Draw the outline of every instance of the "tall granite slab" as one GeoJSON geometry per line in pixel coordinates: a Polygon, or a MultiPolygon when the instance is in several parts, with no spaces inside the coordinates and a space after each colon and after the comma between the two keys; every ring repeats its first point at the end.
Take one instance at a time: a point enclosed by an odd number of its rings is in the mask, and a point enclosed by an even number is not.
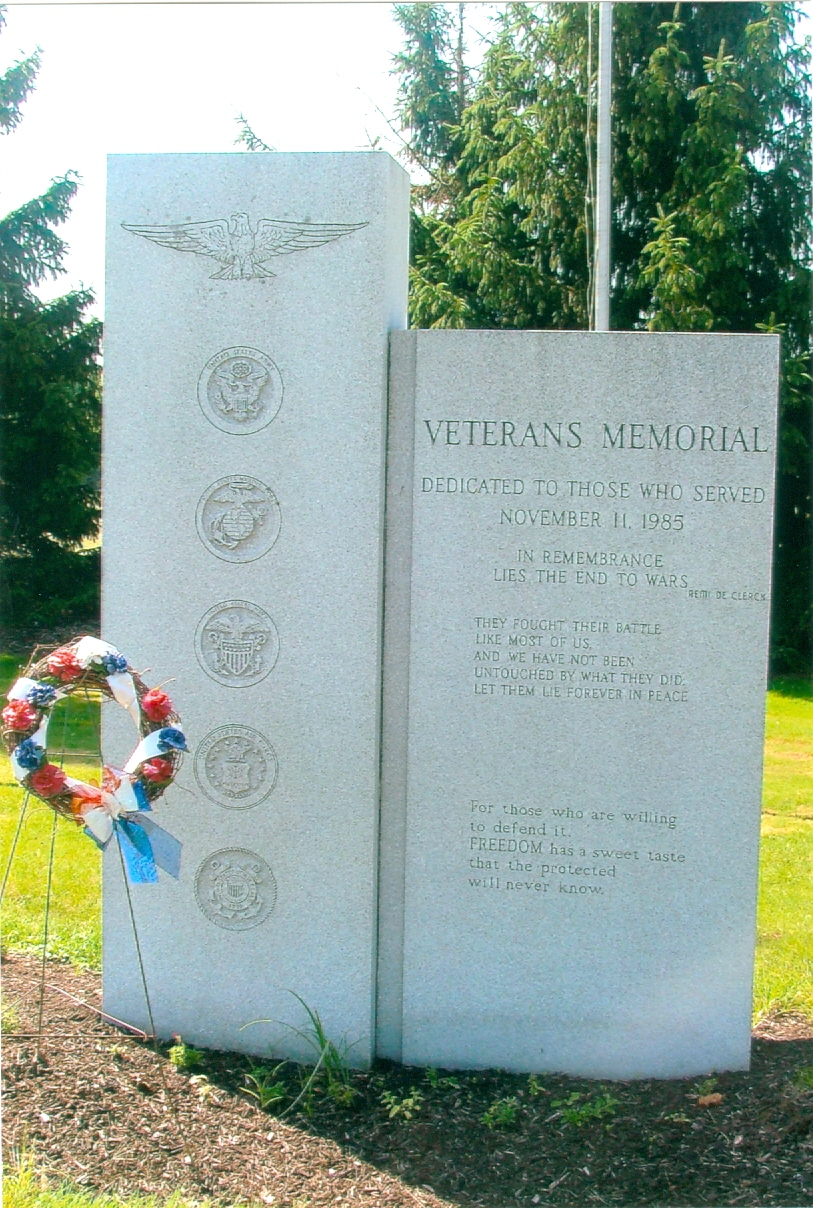
{"type": "Polygon", "coordinates": [[[748,1066],[770,577],[778,339],[764,336],[420,331],[392,336],[383,776],[379,1052],[410,1064],[555,1072],[599,1078],[672,1077],[748,1066]]]}
{"type": "MultiPolygon", "coordinates": [[[[183,843],[181,878],[133,888],[131,898],[157,1032],[211,1047],[305,1056],[309,1051],[288,1027],[306,1022],[294,992],[319,1013],[330,1038],[352,1044],[351,1059],[363,1064],[372,1056],[376,927],[382,564],[388,331],[405,325],[408,233],[408,177],[386,153],[113,156],[110,160],[104,426],[104,635],[147,671],[149,684],[169,682],[191,749],[176,782],[156,806],[154,818],[183,843]]],[[[117,855],[110,851],[104,865],[104,1009],[140,1027],[149,1021],[117,855]]],[[[108,750],[127,756],[135,741],[112,717],[106,727],[108,750]]]]}

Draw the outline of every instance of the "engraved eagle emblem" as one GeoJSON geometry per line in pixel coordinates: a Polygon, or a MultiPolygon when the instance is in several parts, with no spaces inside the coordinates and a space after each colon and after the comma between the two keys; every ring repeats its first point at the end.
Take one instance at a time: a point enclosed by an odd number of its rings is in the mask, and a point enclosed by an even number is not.
{"type": "Polygon", "coordinates": [[[124,229],[166,247],[210,257],[221,265],[210,277],[217,279],[250,279],[276,276],[266,264],[275,257],[307,250],[335,240],[366,226],[366,222],[351,224],[332,224],[260,219],[253,231],[247,214],[239,212],[231,215],[230,219],[151,226],[122,223],[124,229]]]}
{"type": "Polygon", "coordinates": [[[217,671],[230,676],[242,676],[256,672],[262,668],[262,658],[259,652],[268,641],[268,636],[261,619],[248,619],[235,612],[216,617],[210,622],[207,635],[210,643],[217,652],[217,671]]]}

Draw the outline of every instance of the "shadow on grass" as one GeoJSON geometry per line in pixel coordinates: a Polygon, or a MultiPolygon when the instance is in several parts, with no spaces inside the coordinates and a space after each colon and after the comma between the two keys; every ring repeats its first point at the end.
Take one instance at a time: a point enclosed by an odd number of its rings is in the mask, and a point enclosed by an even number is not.
{"type": "Polygon", "coordinates": [[[785,675],[772,677],[769,687],[769,691],[788,697],[808,700],[813,699],[813,678],[802,676],[785,675]]]}

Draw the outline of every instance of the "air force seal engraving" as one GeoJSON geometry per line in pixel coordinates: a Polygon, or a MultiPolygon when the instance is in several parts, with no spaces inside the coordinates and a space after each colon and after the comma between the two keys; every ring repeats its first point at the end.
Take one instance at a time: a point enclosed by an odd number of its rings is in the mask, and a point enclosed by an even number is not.
{"type": "Polygon", "coordinates": [[[275,879],[269,865],[256,853],[240,848],[222,850],[210,855],[199,867],[195,881],[195,893],[198,904],[204,915],[219,927],[234,931],[248,930],[259,925],[267,919],[276,904],[277,889],[275,879]]]}
{"type": "Polygon", "coordinates": [[[268,552],[278,537],[281,520],[279,504],[272,490],[259,480],[248,476],[235,474],[220,479],[206,490],[199,501],[196,514],[196,527],[201,540],[208,550],[219,558],[229,562],[242,563],[254,561],[268,552]]]}
{"type": "Polygon", "coordinates": [[[213,680],[229,687],[248,687],[264,679],[274,667],[279,653],[279,639],[276,627],[268,614],[258,606],[245,600],[231,600],[217,604],[204,615],[198,625],[195,636],[195,650],[200,665],[213,680]]]}
{"type": "Polygon", "coordinates": [[[273,747],[258,731],[242,725],[228,725],[213,731],[206,736],[196,751],[194,765],[195,776],[202,791],[213,802],[229,809],[249,809],[259,804],[269,796],[275,786],[278,772],[278,761],[273,747]]]}
{"type": "Polygon", "coordinates": [[[271,358],[259,350],[249,347],[232,347],[222,351],[208,361],[201,374],[198,385],[198,401],[205,416],[213,425],[226,432],[234,434],[249,434],[261,430],[274,419],[281,405],[283,394],[283,384],[279,370],[271,358]]]}

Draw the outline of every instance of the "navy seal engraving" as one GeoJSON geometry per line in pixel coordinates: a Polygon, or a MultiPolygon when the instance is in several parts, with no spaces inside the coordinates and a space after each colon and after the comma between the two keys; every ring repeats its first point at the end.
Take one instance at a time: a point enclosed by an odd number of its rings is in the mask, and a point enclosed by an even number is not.
{"type": "Polygon", "coordinates": [[[244,600],[229,600],[215,605],[200,619],[195,636],[195,650],[200,665],[213,680],[229,687],[247,687],[258,683],[268,675],[276,663],[279,652],[279,637],[273,620],[261,607],[244,600]]]}
{"type": "Polygon", "coordinates": [[[204,915],[219,927],[234,931],[248,930],[259,925],[267,919],[275,906],[277,894],[276,881],[270,868],[264,859],[255,853],[245,849],[224,849],[211,854],[199,867],[195,880],[195,893],[197,902],[204,915]]]}
{"type": "Polygon", "coordinates": [[[273,219],[260,219],[253,230],[246,212],[234,212],[229,219],[161,225],[145,225],[122,223],[124,229],[163,246],[212,258],[221,265],[210,278],[225,280],[266,278],[276,276],[267,265],[275,257],[308,250],[338,239],[364,227],[368,223],[327,223],[295,222],[273,219]]]}

